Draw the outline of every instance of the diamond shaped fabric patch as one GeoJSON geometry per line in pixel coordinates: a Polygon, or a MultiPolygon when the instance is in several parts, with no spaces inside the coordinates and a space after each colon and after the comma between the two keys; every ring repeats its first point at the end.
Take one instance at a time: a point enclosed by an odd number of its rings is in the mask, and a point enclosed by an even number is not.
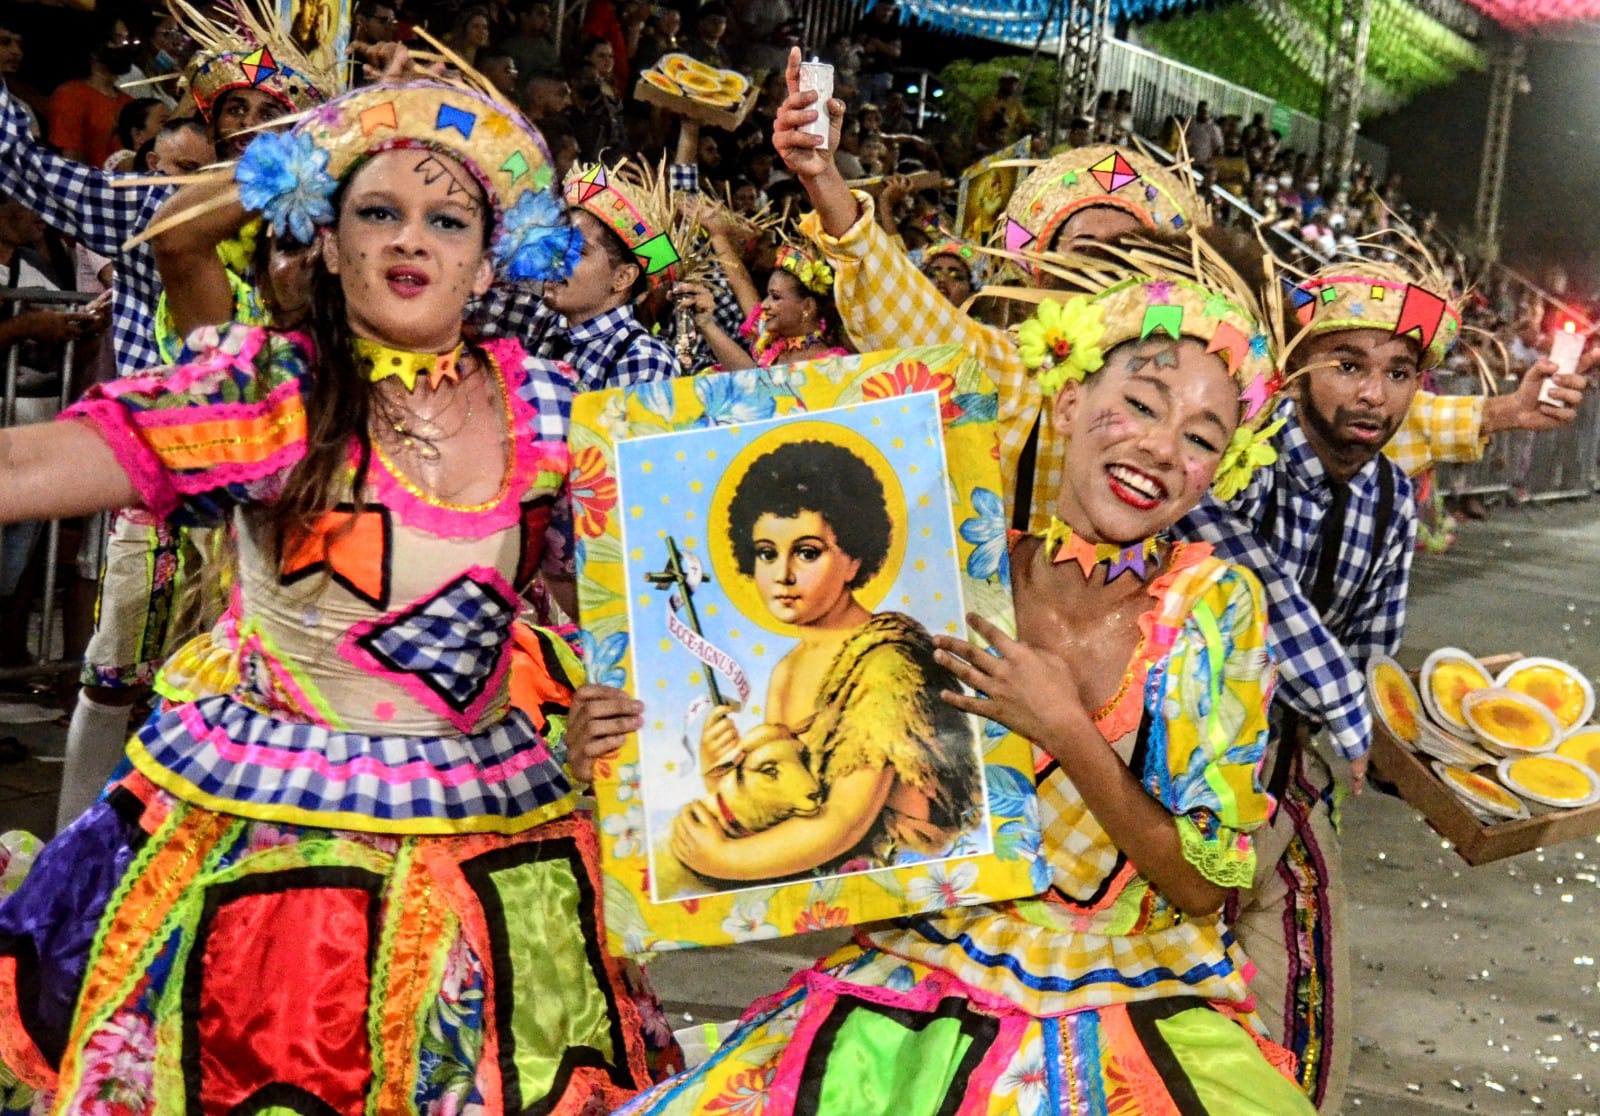
{"type": "Polygon", "coordinates": [[[446,716],[458,729],[472,729],[487,699],[492,698],[506,669],[507,633],[516,614],[516,592],[495,569],[474,566],[427,598],[403,610],[352,629],[342,650],[350,660],[392,676],[424,705],[446,716]]]}

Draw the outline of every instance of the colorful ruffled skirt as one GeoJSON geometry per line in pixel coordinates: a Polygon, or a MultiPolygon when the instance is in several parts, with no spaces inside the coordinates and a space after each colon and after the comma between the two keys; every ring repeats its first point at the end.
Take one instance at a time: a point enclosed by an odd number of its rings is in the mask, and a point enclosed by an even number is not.
{"type": "Polygon", "coordinates": [[[933,967],[898,958],[864,943],[848,947],[794,979],[786,990],[752,1005],[738,1028],[706,1063],[655,1087],[619,1111],[624,1114],[755,1116],[792,1113],[819,1116],[994,1116],[1013,1114],[1156,1116],[1214,1113],[1232,1116],[1283,1116],[1314,1111],[1287,1074],[1293,1059],[1215,1005],[1191,998],[1126,1003],[1041,1018],[933,967]]]}
{"type": "Polygon", "coordinates": [[[0,907],[0,1113],[450,1113],[596,1113],[619,1105],[651,1081],[651,1047],[671,1049],[671,1036],[638,972],[604,953],[593,820],[573,814],[507,835],[408,836],[352,832],[247,819],[182,802],[135,773],[44,849],[20,889],[0,907]]]}

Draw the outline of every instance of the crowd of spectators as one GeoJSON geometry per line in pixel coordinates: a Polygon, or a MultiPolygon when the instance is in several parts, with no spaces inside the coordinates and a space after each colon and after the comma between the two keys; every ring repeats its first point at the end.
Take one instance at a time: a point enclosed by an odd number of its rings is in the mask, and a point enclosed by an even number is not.
{"type": "MultiPolygon", "coordinates": [[[[921,247],[951,223],[959,172],[972,161],[1033,135],[1036,155],[1049,154],[1044,121],[1025,101],[1021,74],[1002,71],[991,90],[965,91],[976,100],[972,129],[952,130],[925,98],[909,97],[902,24],[893,0],[881,2],[823,44],[809,42],[792,0],[685,0],[678,5],[637,0],[578,0],[561,9],[551,0],[356,0],[350,37],[358,48],[393,41],[418,42],[417,29],[426,28],[499,88],[543,132],[559,175],[578,162],[621,157],[683,162],[678,117],[633,97],[639,74],[673,52],[746,73],[757,91],[755,107],[735,131],[701,128],[692,152],[701,186],[745,217],[800,193],[770,145],[774,116],[785,92],[783,68],[791,47],[803,45],[834,66],[835,92],[848,108],[836,158],[848,179],[875,180],[881,220],[910,249],[921,247]],[[914,191],[906,175],[934,171],[942,185],[914,191]]],[[[1281,236],[1273,248],[1298,245],[1323,258],[1374,252],[1364,237],[1403,222],[1450,266],[1461,285],[1478,287],[1469,305],[1470,321],[1503,339],[1508,375],[1517,375],[1549,332],[1552,304],[1538,292],[1479,267],[1441,236],[1432,213],[1416,212],[1406,203],[1398,173],[1381,178],[1360,164],[1344,182],[1325,181],[1314,153],[1288,149],[1263,117],[1215,116],[1202,100],[1185,117],[1169,116],[1156,141],[1170,150],[1185,148],[1218,221],[1229,225],[1259,219],[1281,236]],[[1242,206],[1215,196],[1213,185],[1234,196],[1242,206]]],[[[36,114],[41,135],[67,156],[110,169],[138,173],[188,173],[207,161],[204,135],[184,113],[173,81],[194,48],[171,17],[130,12],[98,16],[83,68],[47,91],[23,79],[24,41],[0,10],[0,77],[36,114]]],[[[1063,144],[1129,143],[1138,130],[1133,92],[1104,90],[1085,115],[1064,122],[1063,144]]]]}

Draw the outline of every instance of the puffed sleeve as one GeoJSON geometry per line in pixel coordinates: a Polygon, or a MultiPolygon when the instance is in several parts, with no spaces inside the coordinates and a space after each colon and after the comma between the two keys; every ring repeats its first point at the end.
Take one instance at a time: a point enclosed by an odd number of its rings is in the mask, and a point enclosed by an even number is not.
{"type": "Polygon", "coordinates": [[[1248,834],[1266,821],[1271,808],[1259,771],[1269,736],[1268,713],[1276,673],[1267,642],[1267,612],[1260,583],[1247,569],[1229,565],[1194,602],[1168,655],[1153,673],[1151,745],[1145,768],[1145,786],[1175,817],[1185,858],[1207,879],[1226,888],[1249,886],[1254,874],[1256,860],[1248,834]]]}
{"type": "Polygon", "coordinates": [[[149,512],[184,526],[219,523],[233,505],[274,500],[291,470],[305,455],[307,432],[305,398],[310,389],[310,343],[301,335],[273,333],[258,327],[229,326],[192,362],[94,387],[60,418],[90,421],[107,441],[149,512]]]}

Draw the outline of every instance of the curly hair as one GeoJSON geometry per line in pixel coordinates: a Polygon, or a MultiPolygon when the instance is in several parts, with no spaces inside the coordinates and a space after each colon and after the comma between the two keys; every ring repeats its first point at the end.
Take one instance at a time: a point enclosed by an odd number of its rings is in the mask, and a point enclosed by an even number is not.
{"type": "Polygon", "coordinates": [[[782,445],[756,460],[738,484],[729,506],[729,534],[740,573],[753,578],[755,563],[754,528],[761,515],[770,514],[787,520],[809,510],[822,518],[833,531],[839,548],[860,565],[848,588],[858,589],[878,573],[887,557],[894,534],[883,486],[869,465],[847,449],[830,442],[802,441],[782,445]]]}

